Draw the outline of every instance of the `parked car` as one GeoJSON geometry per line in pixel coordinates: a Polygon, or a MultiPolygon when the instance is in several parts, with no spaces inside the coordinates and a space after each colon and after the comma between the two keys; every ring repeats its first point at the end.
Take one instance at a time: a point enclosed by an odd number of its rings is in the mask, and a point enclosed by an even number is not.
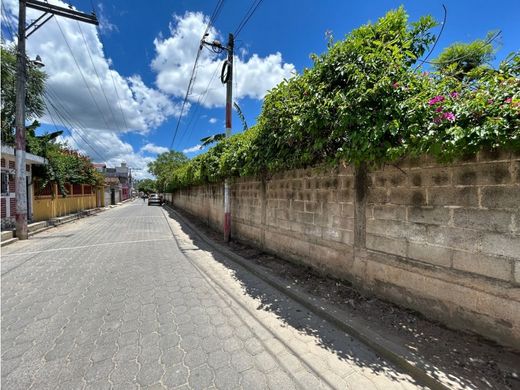
{"type": "Polygon", "coordinates": [[[151,194],[148,198],[148,206],[153,205],[161,205],[162,203],[162,201],[159,195],[157,194],[151,194]]]}

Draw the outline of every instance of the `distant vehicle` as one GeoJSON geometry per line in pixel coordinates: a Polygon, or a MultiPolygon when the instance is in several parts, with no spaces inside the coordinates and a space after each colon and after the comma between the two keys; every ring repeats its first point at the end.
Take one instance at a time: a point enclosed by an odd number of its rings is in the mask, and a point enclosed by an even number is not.
{"type": "Polygon", "coordinates": [[[148,206],[153,205],[161,205],[162,203],[162,201],[159,195],[157,194],[151,194],[148,198],[148,206]]]}

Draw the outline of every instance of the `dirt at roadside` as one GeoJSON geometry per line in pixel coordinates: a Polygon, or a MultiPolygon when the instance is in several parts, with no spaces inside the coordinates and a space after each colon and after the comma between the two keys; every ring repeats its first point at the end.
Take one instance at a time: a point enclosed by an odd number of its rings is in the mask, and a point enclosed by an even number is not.
{"type": "MultiPolygon", "coordinates": [[[[363,295],[355,289],[347,282],[320,275],[309,267],[301,266],[260,251],[242,243],[233,241],[227,245],[231,250],[276,275],[296,284],[310,294],[318,298],[325,299],[331,304],[346,308],[376,325],[380,334],[388,334],[391,338],[402,338],[406,347],[447,374],[457,379],[464,387],[472,389],[509,389],[520,390],[520,353],[503,347],[476,335],[450,329],[439,323],[427,319],[418,313],[374,297],[363,295]]],[[[216,242],[223,244],[222,234],[213,230],[202,222],[191,215],[176,209],[199,229],[216,242]]]]}

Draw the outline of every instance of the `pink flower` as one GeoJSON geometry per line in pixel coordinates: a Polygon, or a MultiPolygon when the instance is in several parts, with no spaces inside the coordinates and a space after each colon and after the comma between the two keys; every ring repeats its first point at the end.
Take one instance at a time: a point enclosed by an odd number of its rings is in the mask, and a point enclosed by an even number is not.
{"type": "Polygon", "coordinates": [[[493,104],[494,101],[492,99],[488,99],[487,103],[488,101],[488,104],[493,104]]]}
{"type": "Polygon", "coordinates": [[[443,118],[451,122],[454,122],[456,118],[454,113],[452,112],[447,112],[443,114],[443,118]]]}
{"type": "Polygon", "coordinates": [[[444,107],[440,106],[438,107],[437,107],[435,111],[438,112],[442,112],[443,108],[444,107]]]}
{"type": "Polygon", "coordinates": [[[454,91],[450,93],[450,96],[453,98],[457,98],[459,97],[459,93],[455,91],[454,91]]]}
{"type": "Polygon", "coordinates": [[[399,87],[399,83],[398,82],[394,82],[392,85],[394,89],[397,89],[399,87]]]}
{"type": "Polygon", "coordinates": [[[445,100],[444,96],[440,95],[439,95],[429,100],[428,104],[431,105],[433,105],[437,103],[441,102],[445,100]]]}
{"type": "Polygon", "coordinates": [[[510,103],[512,102],[512,98],[510,97],[508,98],[506,98],[504,102],[509,104],[510,103]]]}

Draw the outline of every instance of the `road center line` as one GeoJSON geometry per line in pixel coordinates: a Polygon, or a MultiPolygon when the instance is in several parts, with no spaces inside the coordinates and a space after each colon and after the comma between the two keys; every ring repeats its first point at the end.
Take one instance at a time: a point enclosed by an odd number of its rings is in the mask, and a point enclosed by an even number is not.
{"type": "Polygon", "coordinates": [[[2,254],[2,257],[17,256],[21,256],[26,255],[43,253],[48,252],[52,252],[66,250],[79,249],[102,246],[121,244],[132,244],[149,242],[166,241],[170,241],[174,238],[168,237],[169,238],[157,239],[140,240],[124,241],[101,243],[88,245],[71,247],[57,248],[49,249],[40,251],[26,252],[18,253],[2,254]]]}

